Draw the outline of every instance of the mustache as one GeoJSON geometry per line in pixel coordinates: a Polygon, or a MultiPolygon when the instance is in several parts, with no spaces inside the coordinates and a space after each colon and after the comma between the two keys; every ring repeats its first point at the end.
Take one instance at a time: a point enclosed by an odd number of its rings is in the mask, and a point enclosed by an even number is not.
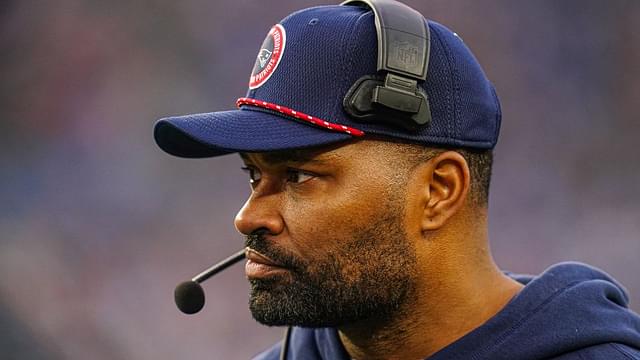
{"type": "Polygon", "coordinates": [[[248,247],[256,251],[289,269],[294,271],[305,267],[303,263],[293,255],[289,254],[273,245],[273,243],[265,239],[265,231],[257,231],[246,236],[245,237],[245,247],[248,247]]]}

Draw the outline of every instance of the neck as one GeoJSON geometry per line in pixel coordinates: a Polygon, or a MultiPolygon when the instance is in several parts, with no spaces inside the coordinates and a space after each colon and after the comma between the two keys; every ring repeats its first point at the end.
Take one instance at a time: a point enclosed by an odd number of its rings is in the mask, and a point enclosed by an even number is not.
{"type": "Polygon", "coordinates": [[[372,318],[353,324],[339,328],[339,335],[347,351],[353,359],[422,359],[427,358],[481,325],[500,311],[523,286],[504,275],[494,263],[487,248],[482,258],[467,259],[461,258],[460,253],[455,254],[458,249],[450,248],[437,249],[440,258],[457,257],[454,261],[441,260],[435,261],[431,257],[430,266],[419,273],[420,279],[430,279],[417,284],[415,291],[392,318],[382,319],[372,318]]]}

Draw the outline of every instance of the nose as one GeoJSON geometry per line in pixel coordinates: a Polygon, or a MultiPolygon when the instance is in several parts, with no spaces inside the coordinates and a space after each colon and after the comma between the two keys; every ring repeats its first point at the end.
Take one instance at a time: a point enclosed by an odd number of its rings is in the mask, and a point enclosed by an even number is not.
{"type": "Polygon", "coordinates": [[[284,229],[284,221],[279,211],[277,196],[274,194],[261,196],[254,192],[249,198],[237,214],[234,221],[234,225],[239,232],[245,235],[248,235],[258,230],[264,231],[267,235],[279,235],[284,229]]]}

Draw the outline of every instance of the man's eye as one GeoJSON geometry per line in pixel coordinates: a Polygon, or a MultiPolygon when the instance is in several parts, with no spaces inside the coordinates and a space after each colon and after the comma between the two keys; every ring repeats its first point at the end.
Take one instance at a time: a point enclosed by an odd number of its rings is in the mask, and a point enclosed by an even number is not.
{"type": "Polygon", "coordinates": [[[256,169],[252,167],[242,167],[242,170],[246,172],[248,175],[250,184],[254,184],[258,182],[261,178],[261,173],[256,169]]]}
{"type": "Polygon", "coordinates": [[[287,172],[287,181],[293,183],[303,183],[312,179],[316,177],[316,175],[311,173],[306,172],[298,169],[288,169],[287,172]]]}

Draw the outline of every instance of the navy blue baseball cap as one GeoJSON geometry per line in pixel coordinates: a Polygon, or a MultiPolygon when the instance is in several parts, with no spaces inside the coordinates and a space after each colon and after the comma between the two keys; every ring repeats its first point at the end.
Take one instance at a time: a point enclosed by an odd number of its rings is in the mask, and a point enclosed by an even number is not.
{"type": "Polygon", "coordinates": [[[380,123],[364,123],[356,121],[343,109],[343,99],[353,84],[364,75],[377,75],[378,44],[373,11],[362,7],[334,5],[314,7],[295,12],[271,28],[258,53],[246,95],[238,99],[235,110],[162,118],[154,126],[154,138],[158,145],[169,154],[189,158],[211,157],[236,152],[266,152],[326,145],[369,136],[388,138],[435,147],[490,149],[497,143],[501,119],[500,104],[494,89],[474,56],[458,35],[442,25],[430,20],[428,24],[431,37],[427,79],[418,84],[426,93],[429,100],[432,119],[429,124],[414,132],[380,123]]]}

